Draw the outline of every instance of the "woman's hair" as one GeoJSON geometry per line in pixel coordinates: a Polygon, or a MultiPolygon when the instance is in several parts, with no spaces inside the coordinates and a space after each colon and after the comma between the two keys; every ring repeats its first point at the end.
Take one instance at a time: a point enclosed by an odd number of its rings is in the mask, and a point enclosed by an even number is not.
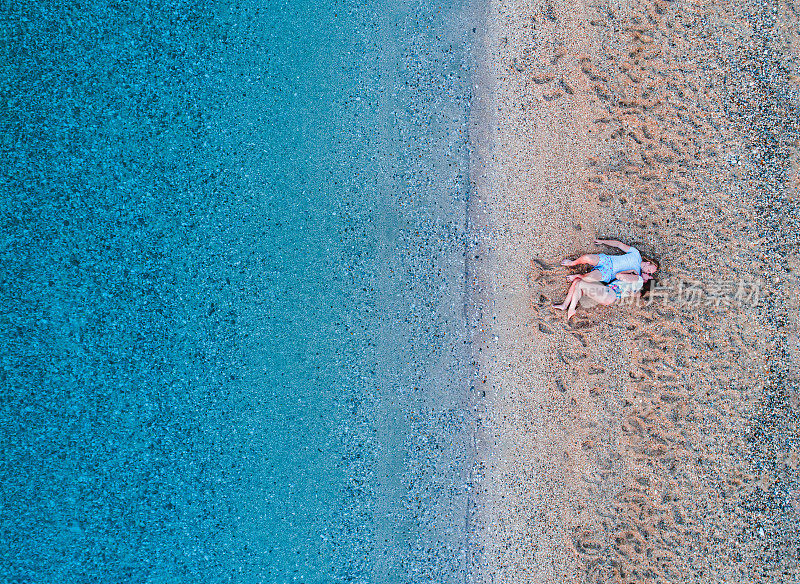
{"type": "Polygon", "coordinates": [[[642,262],[649,262],[655,265],[657,272],[660,268],[660,263],[655,259],[647,257],[642,257],[642,262]]]}
{"type": "Polygon", "coordinates": [[[642,262],[649,262],[653,264],[656,269],[651,278],[644,282],[643,286],[639,293],[641,297],[645,297],[651,293],[657,282],[657,280],[654,276],[655,272],[656,274],[660,268],[660,264],[655,258],[651,257],[646,257],[642,256],[642,262]]]}
{"type": "Polygon", "coordinates": [[[656,278],[652,278],[644,282],[643,286],[640,291],[640,295],[645,298],[652,290],[656,283],[656,278]]]}

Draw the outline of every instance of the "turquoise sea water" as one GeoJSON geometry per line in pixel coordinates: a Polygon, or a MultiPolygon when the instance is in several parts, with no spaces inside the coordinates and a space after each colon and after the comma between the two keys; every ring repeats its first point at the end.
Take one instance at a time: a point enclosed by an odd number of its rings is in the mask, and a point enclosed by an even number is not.
{"type": "Polygon", "coordinates": [[[245,1],[214,4],[136,0],[98,3],[6,3],[2,51],[3,141],[0,381],[3,494],[0,581],[11,582],[448,582],[464,581],[472,428],[465,310],[465,234],[468,181],[467,124],[473,18],[466,0],[438,3],[421,1],[245,1]]]}

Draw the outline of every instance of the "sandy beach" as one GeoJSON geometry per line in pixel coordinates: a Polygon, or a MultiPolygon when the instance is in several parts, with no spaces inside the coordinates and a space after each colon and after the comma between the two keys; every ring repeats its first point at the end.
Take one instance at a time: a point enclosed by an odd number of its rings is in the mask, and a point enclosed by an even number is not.
{"type": "Polygon", "coordinates": [[[489,2],[473,105],[473,196],[470,213],[475,244],[470,254],[469,280],[474,292],[470,312],[479,419],[470,579],[475,582],[796,582],[800,576],[795,525],[800,518],[798,458],[798,212],[798,3],[781,2],[770,7],[728,2],[532,2],[497,0],[489,2]],[[659,260],[661,289],[649,304],[580,310],[571,322],[549,306],[564,299],[568,269],[558,266],[562,258],[609,250],[592,244],[597,237],[618,239],[659,260]]]}

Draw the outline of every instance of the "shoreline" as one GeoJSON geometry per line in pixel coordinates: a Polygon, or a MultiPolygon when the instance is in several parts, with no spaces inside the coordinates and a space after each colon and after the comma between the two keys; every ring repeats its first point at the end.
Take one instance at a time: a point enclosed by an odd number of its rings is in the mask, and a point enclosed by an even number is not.
{"type": "MultiPolygon", "coordinates": [[[[555,101],[541,101],[541,124],[522,136],[520,124],[507,113],[516,96],[509,73],[522,68],[518,61],[506,62],[502,53],[515,43],[514,34],[524,30],[524,7],[513,5],[504,13],[503,3],[491,2],[485,43],[482,80],[485,84],[483,118],[473,122],[473,127],[485,124],[488,133],[477,135],[478,171],[473,179],[478,196],[470,212],[480,236],[480,289],[472,349],[478,367],[477,387],[486,387],[479,436],[481,469],[486,472],[477,523],[483,554],[472,566],[474,581],[487,581],[495,575],[502,581],[554,581],[567,577],[576,579],[580,568],[563,544],[569,537],[569,510],[576,510],[576,489],[567,487],[571,478],[558,468],[565,454],[575,448],[570,442],[575,429],[560,395],[558,383],[552,384],[550,357],[556,348],[527,313],[529,305],[528,292],[532,258],[549,263],[552,243],[561,231],[575,239],[575,222],[564,217],[562,200],[547,220],[531,208],[547,203],[549,189],[558,181],[569,182],[568,154],[579,151],[580,120],[570,115],[565,106],[555,101]],[[561,123],[579,132],[558,134],[553,125],[561,123]],[[507,552],[519,539],[526,543],[514,553],[507,552]],[[552,144],[551,135],[562,137],[563,143],[552,144]],[[508,485],[510,476],[526,486],[508,485]],[[515,176],[519,164],[529,170],[515,176]]],[[[569,46],[571,53],[586,52],[586,37],[579,38],[580,47],[569,46]]],[[[567,9],[563,14],[575,31],[577,17],[567,9]]]]}
{"type": "MultiPolygon", "coordinates": [[[[798,277],[780,267],[782,248],[763,253],[751,244],[769,230],[757,202],[747,195],[759,162],[746,151],[749,127],[727,109],[750,79],[734,77],[746,54],[758,55],[750,37],[760,7],[707,3],[627,2],[613,7],[496,0],[488,3],[471,109],[471,171],[468,327],[472,337],[477,419],[474,495],[469,520],[474,530],[467,579],[472,582],[566,582],[763,581],[798,566],[783,531],[800,516],[800,496],[792,512],[759,508],[766,492],[798,488],[789,452],[776,452],[758,428],[765,418],[764,404],[775,404],[786,416],[797,399],[796,305],[790,299],[798,277]],[[686,311],[671,305],[580,309],[571,325],[547,306],[565,294],[563,257],[604,250],[591,245],[594,237],[622,239],[659,258],[664,286],[679,280],[713,282],[755,281],[768,265],[783,276],[782,292],[757,305],[706,305],[686,311]],[[788,306],[793,308],[787,340],[774,317],[788,306]],[[786,559],[769,561],[764,535],[785,550],[786,559]],[[777,353],[790,357],[790,365],[764,367],[777,353]],[[777,467],[766,456],[783,457],[777,467]]],[[[752,91],[740,107],[753,107],[765,98],[752,91]]],[[[775,427],[797,442],[788,418],[775,427]]],[[[779,187],[789,189],[797,168],[779,187]]]]}
{"type": "Polygon", "coordinates": [[[468,381],[473,411],[473,436],[471,457],[470,490],[465,526],[467,555],[465,569],[465,582],[481,582],[480,566],[483,543],[477,529],[485,503],[482,488],[486,437],[482,427],[482,420],[486,413],[485,385],[480,380],[480,374],[484,367],[482,348],[487,345],[487,336],[481,325],[483,312],[491,301],[490,289],[492,268],[487,259],[488,219],[485,198],[487,177],[486,150],[489,144],[490,108],[493,89],[490,72],[486,70],[488,62],[487,53],[488,32],[487,27],[491,1],[483,3],[475,1],[473,11],[477,27],[472,52],[472,59],[474,71],[468,123],[469,139],[469,196],[466,215],[465,320],[471,356],[471,375],[468,381]]]}

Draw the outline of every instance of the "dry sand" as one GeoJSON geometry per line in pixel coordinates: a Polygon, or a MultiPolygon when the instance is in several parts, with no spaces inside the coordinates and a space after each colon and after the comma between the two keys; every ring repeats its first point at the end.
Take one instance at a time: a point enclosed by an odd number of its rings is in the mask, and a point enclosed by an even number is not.
{"type": "Polygon", "coordinates": [[[798,153],[798,3],[777,3],[774,8],[724,2],[534,2],[491,0],[473,116],[475,196],[470,209],[475,245],[470,256],[470,279],[475,292],[471,315],[479,408],[477,495],[471,519],[476,528],[469,574],[473,582],[799,582],[796,524],[800,519],[797,417],[800,344],[798,340],[798,153]],[[564,299],[567,269],[556,267],[562,258],[595,250],[594,237],[619,238],[660,259],[662,283],[672,288],[650,305],[581,309],[570,325],[549,304],[564,299]],[[677,298],[678,281],[694,283],[704,292],[700,303],[677,298]]]}

